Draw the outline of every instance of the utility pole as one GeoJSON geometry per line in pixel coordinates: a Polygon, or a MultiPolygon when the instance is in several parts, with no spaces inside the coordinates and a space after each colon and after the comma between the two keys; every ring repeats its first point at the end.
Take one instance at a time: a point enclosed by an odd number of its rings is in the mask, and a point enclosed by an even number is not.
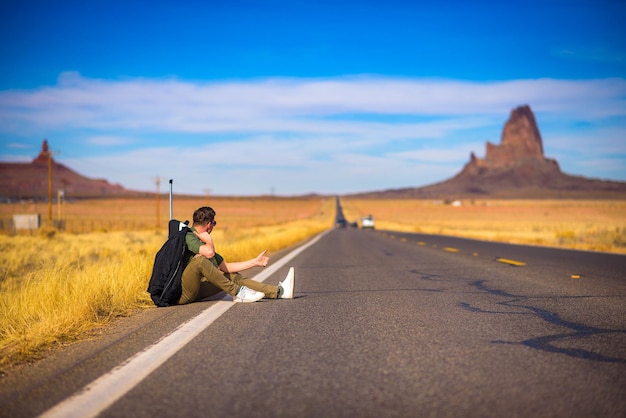
{"type": "Polygon", "coordinates": [[[66,201],[66,197],[65,192],[68,182],[66,179],[61,179],[62,188],[60,191],[61,211],[61,213],[59,217],[62,229],[64,229],[65,231],[66,225],[65,213],[66,201]]]}
{"type": "Polygon", "coordinates": [[[58,190],[57,193],[57,220],[59,225],[62,225],[63,221],[62,203],[64,199],[64,190],[58,190]]]}
{"type": "Polygon", "coordinates": [[[52,152],[49,148],[47,151],[48,163],[48,224],[51,228],[52,224],[52,191],[53,187],[52,178],[52,152]]]}
{"type": "Polygon", "coordinates": [[[160,177],[157,176],[156,181],[156,228],[158,229],[160,226],[160,177]]]}

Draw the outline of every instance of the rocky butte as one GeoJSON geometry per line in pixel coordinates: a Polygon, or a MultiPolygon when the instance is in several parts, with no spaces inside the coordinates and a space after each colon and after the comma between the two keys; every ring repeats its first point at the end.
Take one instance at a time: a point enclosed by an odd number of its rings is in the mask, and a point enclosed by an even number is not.
{"type": "MultiPolygon", "coordinates": [[[[490,142],[486,142],[486,154],[484,159],[478,159],[472,151],[470,160],[459,174],[452,179],[469,187],[468,191],[479,193],[489,192],[495,188],[517,188],[526,187],[551,188],[562,188],[564,181],[574,180],[562,173],[556,160],[544,157],[542,138],[536,123],[534,115],[529,106],[522,106],[513,110],[503,129],[500,145],[495,145],[490,142]]],[[[574,187],[573,182],[569,187],[574,187]]]]}
{"type": "Polygon", "coordinates": [[[385,191],[362,194],[360,196],[388,198],[469,198],[490,197],[513,198],[626,198],[626,182],[599,180],[565,174],[561,171],[557,160],[544,157],[543,141],[533,113],[529,106],[525,105],[513,109],[503,129],[500,144],[486,143],[485,159],[478,158],[472,151],[470,160],[456,176],[443,182],[419,188],[390,189],[385,191]]]}
{"type": "Polygon", "coordinates": [[[56,162],[52,156],[47,140],[44,140],[40,154],[30,163],[0,162],[0,197],[4,200],[29,199],[47,200],[50,169],[51,167],[53,199],[57,198],[57,193],[62,189],[67,198],[101,197],[119,197],[140,195],[140,193],[127,190],[120,185],[110,183],[104,179],[92,179],[79,174],[62,164],[56,162]]]}

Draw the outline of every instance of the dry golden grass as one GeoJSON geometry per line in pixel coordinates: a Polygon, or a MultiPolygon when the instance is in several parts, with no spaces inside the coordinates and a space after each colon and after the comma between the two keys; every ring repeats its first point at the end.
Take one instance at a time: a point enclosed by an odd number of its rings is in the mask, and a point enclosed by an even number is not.
{"type": "Polygon", "coordinates": [[[626,253],[626,201],[616,200],[496,200],[464,201],[462,206],[457,207],[437,201],[410,200],[342,199],[344,213],[349,220],[355,220],[368,214],[374,215],[377,229],[385,229],[412,232],[458,236],[485,240],[621,253],[626,253]]]}
{"type": "MultiPolygon", "coordinates": [[[[110,199],[76,200],[65,202],[59,206],[55,203],[52,211],[53,223],[61,219],[65,222],[65,231],[73,233],[86,233],[96,231],[108,231],[163,230],[166,226],[169,215],[169,203],[167,197],[160,197],[158,206],[155,199],[110,199]]],[[[317,214],[319,198],[231,198],[217,197],[208,199],[202,198],[174,197],[173,214],[174,218],[182,220],[190,220],[194,210],[201,206],[209,205],[216,210],[218,221],[226,227],[243,227],[275,224],[278,219],[282,222],[309,218],[317,214]]],[[[50,227],[48,220],[48,204],[44,202],[25,202],[21,203],[0,204],[0,219],[5,226],[5,232],[11,232],[8,225],[13,214],[40,214],[43,226],[50,227]]]]}
{"type": "MultiPolygon", "coordinates": [[[[105,324],[115,317],[127,315],[139,308],[153,307],[146,290],[155,254],[166,239],[167,214],[163,219],[161,228],[155,232],[155,218],[146,220],[137,215],[146,212],[149,201],[85,201],[72,204],[74,210],[94,225],[95,232],[76,234],[45,229],[41,232],[32,234],[0,235],[0,365],[31,358],[43,349],[56,343],[70,341],[83,337],[94,328],[105,324]],[[106,232],[101,223],[112,211],[119,222],[114,231],[106,232]],[[145,228],[126,228],[130,224],[141,225],[144,221],[145,228]],[[115,205],[123,205],[123,209],[114,210],[115,205]]],[[[223,199],[212,203],[217,212],[218,226],[213,234],[217,249],[227,259],[235,261],[254,257],[267,248],[271,252],[293,245],[330,227],[334,216],[334,200],[308,199],[223,199]]],[[[180,219],[189,219],[194,209],[207,203],[191,199],[178,203],[175,213],[181,213],[180,219]]]]}

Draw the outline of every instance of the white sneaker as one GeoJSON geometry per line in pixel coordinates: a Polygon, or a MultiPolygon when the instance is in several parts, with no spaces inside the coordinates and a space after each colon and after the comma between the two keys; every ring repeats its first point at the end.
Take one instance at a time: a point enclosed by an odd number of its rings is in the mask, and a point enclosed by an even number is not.
{"type": "Polygon", "coordinates": [[[237,294],[233,299],[234,302],[255,302],[263,298],[265,294],[261,292],[255,291],[245,286],[242,286],[237,294]]]}
{"type": "Polygon", "coordinates": [[[283,290],[280,298],[287,299],[293,299],[294,295],[295,279],[295,272],[293,267],[291,267],[288,274],[283,282],[279,282],[279,285],[283,290]]]}

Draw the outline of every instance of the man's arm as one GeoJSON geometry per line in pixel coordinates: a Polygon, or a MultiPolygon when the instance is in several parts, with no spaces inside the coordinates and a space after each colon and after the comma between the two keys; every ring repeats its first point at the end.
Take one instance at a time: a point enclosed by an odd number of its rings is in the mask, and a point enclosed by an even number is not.
{"type": "Polygon", "coordinates": [[[265,255],[268,250],[264,250],[260,255],[255,258],[246,261],[234,262],[230,262],[222,261],[219,266],[220,270],[227,273],[235,273],[243,271],[249,269],[253,267],[263,267],[267,266],[270,258],[265,255]]]}
{"type": "Polygon", "coordinates": [[[199,247],[199,254],[208,258],[211,258],[215,256],[215,249],[214,244],[212,238],[208,232],[198,233],[194,231],[195,235],[205,244],[199,247]]]}

